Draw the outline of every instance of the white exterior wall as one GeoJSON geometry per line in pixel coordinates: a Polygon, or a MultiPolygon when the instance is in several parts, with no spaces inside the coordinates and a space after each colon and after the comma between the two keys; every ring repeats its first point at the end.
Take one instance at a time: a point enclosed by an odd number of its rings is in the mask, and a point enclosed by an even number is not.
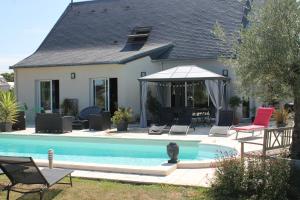
{"type": "Polygon", "coordinates": [[[111,65],[113,64],[101,65],[75,66],[40,68],[23,68],[15,69],[15,78],[17,99],[21,103],[26,103],[28,107],[27,119],[33,122],[36,105],[35,104],[35,82],[38,80],[59,80],[60,94],[60,105],[65,98],[75,98],[79,100],[79,110],[90,105],[90,79],[97,78],[118,78],[118,102],[119,106],[132,107],[135,114],[139,114],[140,104],[139,92],[140,94],[139,84],[137,79],[140,77],[141,71],[150,74],[158,71],[157,66],[153,65],[149,56],[141,59],[134,61],[124,65],[111,65]],[[76,79],[71,79],[71,73],[76,73],[76,79]]]}

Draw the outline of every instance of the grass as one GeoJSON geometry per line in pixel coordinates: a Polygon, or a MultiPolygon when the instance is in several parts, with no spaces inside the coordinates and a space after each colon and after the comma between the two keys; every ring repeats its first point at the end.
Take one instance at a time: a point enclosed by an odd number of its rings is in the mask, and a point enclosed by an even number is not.
{"type": "MultiPolygon", "coordinates": [[[[109,181],[97,180],[93,180],[74,178],[73,181],[73,187],[66,185],[58,184],[52,187],[49,191],[45,193],[44,200],[71,200],[78,199],[83,200],[87,199],[91,200],[95,199],[108,200],[141,200],[139,199],[148,200],[157,200],[161,199],[168,200],[183,200],[187,199],[193,200],[210,199],[208,193],[208,189],[202,188],[175,186],[154,184],[152,185],[142,185],[123,183],[109,181]]],[[[12,191],[10,199],[27,200],[38,200],[40,195],[36,194],[26,194],[26,195],[13,192],[12,191]]],[[[6,192],[1,192],[0,199],[5,199],[6,195],[6,192]]],[[[7,182],[6,178],[3,176],[0,177],[1,182],[7,182]]]]}

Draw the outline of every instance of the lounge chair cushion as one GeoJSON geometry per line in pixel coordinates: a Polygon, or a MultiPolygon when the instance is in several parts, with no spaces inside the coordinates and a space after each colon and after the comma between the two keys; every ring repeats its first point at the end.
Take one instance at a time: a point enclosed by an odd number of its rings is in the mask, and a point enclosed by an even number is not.
{"type": "Polygon", "coordinates": [[[274,111],[274,108],[268,108],[262,107],[258,109],[256,115],[255,119],[253,123],[253,125],[258,125],[262,126],[267,127],[269,126],[269,122],[272,115],[274,111]]]}
{"type": "Polygon", "coordinates": [[[230,131],[230,126],[216,126],[214,125],[210,130],[209,135],[219,134],[220,135],[228,135],[229,129],[230,131]]]}
{"type": "Polygon", "coordinates": [[[189,126],[183,125],[173,125],[170,130],[170,134],[173,133],[177,134],[178,133],[182,133],[187,134],[188,130],[189,130],[189,126]]]}
{"type": "Polygon", "coordinates": [[[235,127],[234,130],[239,131],[248,131],[261,130],[265,128],[265,126],[257,125],[247,125],[249,126],[245,126],[235,127]]]}
{"type": "Polygon", "coordinates": [[[49,184],[49,186],[51,186],[53,185],[65,177],[69,175],[73,172],[73,170],[65,169],[54,169],[44,168],[46,169],[42,169],[41,172],[49,184]]]}
{"type": "Polygon", "coordinates": [[[159,126],[155,125],[153,125],[149,128],[149,132],[147,133],[152,134],[162,134],[162,133],[166,127],[166,125],[159,126]]]}

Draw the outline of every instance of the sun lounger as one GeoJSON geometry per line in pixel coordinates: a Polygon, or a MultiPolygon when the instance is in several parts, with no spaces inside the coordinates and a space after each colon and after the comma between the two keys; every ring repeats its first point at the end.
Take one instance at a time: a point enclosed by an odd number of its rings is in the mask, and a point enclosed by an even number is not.
{"type": "Polygon", "coordinates": [[[255,119],[252,125],[236,127],[232,130],[235,130],[236,132],[236,140],[238,137],[239,132],[250,133],[252,133],[252,136],[254,136],[254,132],[257,131],[261,131],[268,127],[270,119],[274,111],[274,108],[270,108],[260,107],[257,111],[255,119]]]}
{"type": "Polygon", "coordinates": [[[182,133],[186,135],[187,135],[190,126],[186,125],[175,125],[171,126],[169,133],[170,134],[182,134],[182,133]]]}
{"type": "Polygon", "coordinates": [[[152,125],[148,130],[148,134],[153,135],[161,135],[165,130],[167,126],[165,125],[152,125]]]}
{"type": "Polygon", "coordinates": [[[233,111],[229,110],[221,110],[219,114],[219,120],[218,124],[213,126],[210,130],[209,135],[228,135],[228,133],[232,126],[233,122],[233,111]]]}
{"type": "Polygon", "coordinates": [[[44,191],[57,183],[65,177],[69,176],[70,183],[64,183],[72,185],[72,179],[71,174],[74,170],[62,169],[49,169],[47,168],[40,170],[35,163],[31,157],[20,157],[4,156],[0,156],[0,167],[6,176],[7,176],[11,183],[7,186],[6,186],[5,190],[7,190],[7,199],[9,199],[10,191],[14,191],[20,193],[26,194],[27,193],[40,193],[40,199],[43,199],[44,191]],[[35,189],[29,189],[31,190],[21,188],[20,186],[27,185],[35,185],[34,184],[41,185],[35,189]]]}

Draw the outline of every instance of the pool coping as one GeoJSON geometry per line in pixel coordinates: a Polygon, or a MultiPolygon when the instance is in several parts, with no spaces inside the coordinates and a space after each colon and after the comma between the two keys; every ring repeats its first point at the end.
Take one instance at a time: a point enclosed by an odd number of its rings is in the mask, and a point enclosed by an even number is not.
{"type": "MultiPolygon", "coordinates": [[[[60,168],[68,168],[80,170],[86,170],[107,172],[120,173],[137,174],[148,175],[163,176],[167,176],[171,173],[178,168],[179,169],[190,169],[211,168],[215,168],[218,160],[210,159],[199,161],[181,161],[176,164],[172,164],[164,163],[159,166],[153,166],[149,167],[143,166],[119,165],[106,164],[86,163],[75,162],[63,161],[54,161],[54,166],[60,168]]],[[[6,135],[13,135],[32,136],[47,137],[82,138],[91,138],[114,139],[142,140],[165,141],[169,141],[192,142],[197,142],[201,143],[202,140],[191,139],[187,140],[187,138],[142,138],[126,137],[98,136],[100,135],[95,136],[91,135],[83,136],[60,134],[44,134],[30,133],[32,134],[24,133],[18,133],[12,132],[14,133],[0,133],[6,135]]],[[[35,160],[38,166],[44,167],[48,167],[48,160],[36,159],[35,160]]],[[[234,147],[227,145],[223,145],[215,144],[208,142],[202,143],[204,144],[228,147],[235,149],[234,147]]]]}
{"type": "MultiPolygon", "coordinates": [[[[164,164],[160,166],[146,167],[142,166],[116,165],[105,164],[87,163],[89,164],[76,162],[62,161],[54,161],[53,166],[56,168],[67,168],[76,170],[81,170],[98,171],[116,173],[140,174],[144,175],[165,176],[167,176],[175,170],[177,169],[177,165],[176,164],[172,164],[164,163],[164,164]]],[[[40,167],[48,167],[48,160],[36,159],[35,158],[35,163],[40,167]]]]}
{"type": "MultiPolygon", "coordinates": [[[[84,138],[97,138],[116,139],[126,139],[145,140],[169,140],[167,141],[174,140],[178,141],[195,142],[200,142],[203,140],[199,139],[181,138],[176,137],[171,139],[169,138],[148,138],[142,137],[140,138],[132,136],[120,135],[88,135],[84,136],[80,135],[70,135],[67,133],[60,134],[38,133],[31,133],[11,132],[1,132],[1,134],[6,135],[17,135],[30,136],[34,136],[57,137],[65,137],[84,138]]],[[[219,146],[223,146],[225,145],[221,145],[219,146]]]]}

